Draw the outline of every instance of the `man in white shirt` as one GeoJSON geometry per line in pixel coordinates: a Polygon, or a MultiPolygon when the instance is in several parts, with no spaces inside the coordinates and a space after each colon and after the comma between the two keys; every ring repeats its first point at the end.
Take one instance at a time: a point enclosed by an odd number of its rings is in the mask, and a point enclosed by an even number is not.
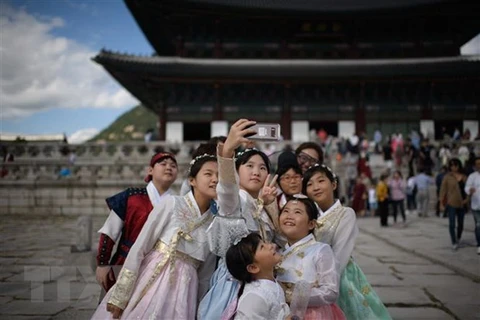
{"type": "Polygon", "coordinates": [[[476,171],[470,174],[465,185],[465,192],[470,196],[471,204],[471,208],[474,216],[475,224],[475,233],[477,244],[477,254],[480,254],[480,158],[478,155],[475,159],[475,167],[476,171]]]}

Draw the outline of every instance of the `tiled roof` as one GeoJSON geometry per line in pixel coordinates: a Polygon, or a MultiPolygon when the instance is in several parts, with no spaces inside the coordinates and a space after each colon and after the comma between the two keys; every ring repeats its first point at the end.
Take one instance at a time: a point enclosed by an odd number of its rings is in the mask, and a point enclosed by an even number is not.
{"type": "Polygon", "coordinates": [[[469,76],[480,77],[480,55],[432,58],[384,59],[351,59],[333,60],[297,59],[293,60],[283,59],[203,59],[172,57],[148,57],[114,53],[109,51],[102,50],[93,60],[102,65],[110,71],[127,72],[140,72],[169,77],[204,78],[204,77],[221,79],[227,77],[233,77],[241,79],[250,78],[276,78],[289,79],[304,78],[327,79],[332,78],[393,77],[436,77],[449,76],[462,77],[469,76]]]}

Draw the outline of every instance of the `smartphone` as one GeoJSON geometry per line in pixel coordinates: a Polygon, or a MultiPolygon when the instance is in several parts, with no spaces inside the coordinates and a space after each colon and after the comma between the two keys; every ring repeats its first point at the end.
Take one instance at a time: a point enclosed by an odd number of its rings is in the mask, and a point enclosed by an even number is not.
{"type": "Polygon", "coordinates": [[[280,129],[280,124],[266,123],[258,123],[248,128],[256,129],[256,134],[249,134],[244,137],[254,140],[271,141],[279,141],[280,139],[281,134],[280,129]]]}

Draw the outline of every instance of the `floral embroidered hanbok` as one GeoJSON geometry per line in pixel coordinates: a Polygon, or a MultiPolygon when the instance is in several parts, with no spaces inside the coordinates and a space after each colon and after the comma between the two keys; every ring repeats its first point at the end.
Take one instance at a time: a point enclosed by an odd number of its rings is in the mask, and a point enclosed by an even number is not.
{"type": "Polygon", "coordinates": [[[206,230],[214,217],[209,210],[202,214],[191,192],[184,196],[171,196],[160,203],[151,213],[135,243],[132,247],[115,285],[109,291],[91,319],[111,319],[111,313],[106,311],[106,304],[110,303],[124,310],[121,319],[196,319],[197,294],[199,287],[198,269],[211,255],[208,245],[206,230]]]}
{"type": "Polygon", "coordinates": [[[249,232],[257,232],[267,241],[273,241],[276,235],[273,221],[277,218],[271,218],[265,210],[262,201],[254,198],[245,191],[239,188],[239,178],[236,172],[234,158],[225,158],[218,156],[219,181],[217,185],[217,194],[219,210],[209,230],[209,236],[212,252],[221,258],[215,271],[210,281],[210,289],[200,303],[198,313],[198,318],[203,320],[220,319],[227,306],[236,299],[240,283],[230,275],[223,259],[228,249],[243,231],[245,224],[249,232]]]}
{"type": "Polygon", "coordinates": [[[344,320],[345,317],[342,311],[335,303],[339,295],[339,275],[336,262],[332,250],[329,245],[316,241],[312,233],[303,238],[291,246],[287,245],[283,253],[282,261],[277,268],[277,280],[285,288],[286,299],[288,303],[292,303],[292,295],[294,291],[296,282],[304,281],[310,284],[311,288],[310,295],[304,319],[317,319],[344,320]]]}
{"type": "Polygon", "coordinates": [[[317,227],[314,233],[317,241],[330,244],[334,254],[338,262],[338,270],[341,275],[340,280],[340,295],[337,302],[348,320],[360,320],[391,319],[390,315],[380,299],[370,285],[364,274],[351,255],[355,245],[355,240],[358,234],[358,229],[355,212],[351,208],[345,207],[337,200],[334,205],[324,212],[320,212],[320,216],[317,220],[317,227]]]}

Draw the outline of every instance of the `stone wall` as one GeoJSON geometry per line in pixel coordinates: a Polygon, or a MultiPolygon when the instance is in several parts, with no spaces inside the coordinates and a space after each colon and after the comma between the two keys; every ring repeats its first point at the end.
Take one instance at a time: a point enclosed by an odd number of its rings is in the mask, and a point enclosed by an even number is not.
{"type": "MultiPolygon", "coordinates": [[[[131,181],[118,181],[114,182],[110,181],[85,182],[70,180],[65,180],[61,181],[2,181],[0,184],[0,215],[54,215],[77,216],[84,215],[107,216],[109,211],[104,199],[119,192],[129,187],[140,187],[145,185],[141,180],[136,184],[131,181]]],[[[180,185],[177,183],[174,188],[179,189],[180,185]]]]}
{"type": "MultiPolygon", "coordinates": [[[[175,151],[179,167],[178,179],[174,186],[174,190],[179,190],[189,165],[190,159],[189,151],[201,142],[185,143],[181,145],[173,145],[162,142],[145,143],[141,142],[100,144],[92,143],[87,143],[80,145],[67,145],[60,143],[34,143],[2,142],[9,152],[13,153],[16,159],[12,162],[1,164],[2,175],[0,179],[0,215],[60,215],[75,216],[86,215],[105,216],[109,213],[104,199],[129,187],[137,187],[146,186],[143,181],[151,155],[160,150],[175,151]],[[75,152],[75,158],[71,159],[65,148],[75,152]]],[[[286,142],[277,145],[277,150],[281,150],[286,142]]],[[[260,144],[259,148],[265,148],[266,144],[260,144]]]]}

